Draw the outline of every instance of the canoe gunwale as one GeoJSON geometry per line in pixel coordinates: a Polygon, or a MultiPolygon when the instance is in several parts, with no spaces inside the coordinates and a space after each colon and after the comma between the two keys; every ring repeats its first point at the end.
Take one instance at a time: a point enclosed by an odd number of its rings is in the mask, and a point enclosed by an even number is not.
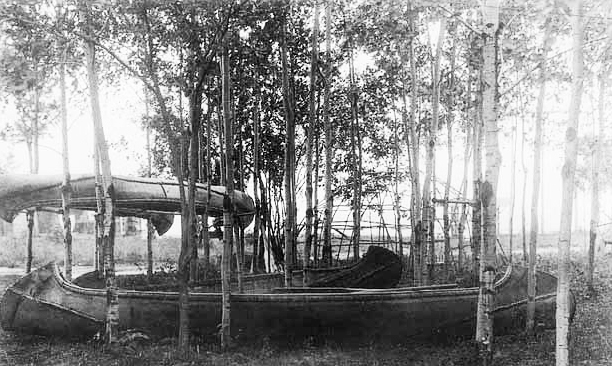
{"type": "MultiPolygon", "coordinates": [[[[468,288],[435,288],[431,289],[415,288],[411,291],[409,287],[402,289],[385,289],[385,291],[365,291],[333,293],[327,292],[295,293],[285,294],[281,293],[259,294],[232,294],[232,301],[243,302],[257,301],[262,302],[293,302],[297,301],[320,302],[338,302],[355,300],[364,301],[371,301],[413,299],[439,297],[474,296],[480,289],[476,287],[468,288]]],[[[52,263],[53,269],[53,276],[57,284],[66,291],[84,295],[103,297],[107,294],[104,289],[98,289],[84,288],[73,284],[65,280],[57,263],[52,263]]],[[[119,289],[118,294],[119,298],[143,298],[153,300],[164,300],[173,301],[178,300],[178,291],[147,291],[125,290],[119,289]]],[[[190,292],[190,299],[197,301],[220,301],[221,293],[190,292]]],[[[503,277],[495,283],[496,290],[505,285],[511,277],[512,267],[508,266],[503,277]]]]}

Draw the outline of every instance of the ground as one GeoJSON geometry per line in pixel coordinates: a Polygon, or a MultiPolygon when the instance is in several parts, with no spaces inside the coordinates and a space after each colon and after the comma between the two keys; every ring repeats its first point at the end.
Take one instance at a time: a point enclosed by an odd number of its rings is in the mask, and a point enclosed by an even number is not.
{"type": "MultiPolygon", "coordinates": [[[[310,340],[298,345],[287,346],[264,340],[258,345],[240,345],[228,352],[222,352],[214,345],[195,346],[189,355],[179,357],[171,338],[147,345],[134,344],[116,351],[105,351],[97,341],[69,342],[65,340],[20,335],[0,330],[0,364],[13,365],[326,365],[474,365],[472,342],[468,340],[442,344],[415,344],[391,345],[373,344],[368,346],[350,347],[327,343],[323,340],[310,340]]],[[[584,255],[574,252],[572,263],[573,288],[577,299],[577,313],[571,328],[571,365],[612,365],[612,263],[612,254],[600,255],[596,263],[595,281],[596,295],[588,295],[584,290],[584,255]]],[[[534,340],[521,334],[495,338],[495,365],[554,365],[555,335],[553,330],[539,332],[534,340]]],[[[552,257],[543,255],[540,259],[541,268],[553,271],[556,265],[552,257]]],[[[0,293],[16,278],[15,274],[0,276],[0,293]]]]}

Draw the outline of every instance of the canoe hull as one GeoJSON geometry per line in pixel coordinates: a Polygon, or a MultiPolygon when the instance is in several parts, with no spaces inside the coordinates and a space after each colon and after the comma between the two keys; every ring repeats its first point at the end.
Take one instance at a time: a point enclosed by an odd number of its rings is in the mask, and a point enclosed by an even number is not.
{"type": "MultiPolygon", "coordinates": [[[[151,218],[160,235],[166,232],[173,223],[173,215],[181,212],[180,186],[177,181],[149,178],[118,176],[112,176],[115,210],[115,214],[121,216],[132,216],[144,218],[151,218]]],[[[42,175],[25,174],[21,175],[0,175],[0,217],[10,223],[21,210],[35,209],[62,212],[61,192],[63,184],[63,175],[42,175]]],[[[71,178],[71,207],[75,209],[97,211],[97,205],[95,177],[90,175],[78,175],[71,178]]],[[[195,193],[195,209],[198,214],[203,214],[206,210],[211,217],[220,217],[223,212],[223,202],[225,195],[225,187],[212,185],[209,197],[207,185],[197,183],[195,193]]],[[[245,229],[253,220],[255,210],[253,199],[241,191],[234,191],[231,200],[236,214],[245,229]]]]}
{"type": "MultiPolygon", "coordinates": [[[[341,340],[360,340],[404,342],[414,337],[441,337],[472,336],[474,329],[477,300],[477,289],[433,288],[379,290],[347,289],[343,292],[264,294],[233,294],[231,306],[232,332],[246,338],[264,335],[288,339],[316,336],[332,337],[341,340]]],[[[8,290],[2,300],[0,312],[3,329],[46,334],[61,334],[91,336],[101,329],[106,300],[104,291],[80,288],[64,281],[56,266],[46,266],[25,277],[31,276],[29,281],[21,280],[8,290]],[[60,313],[62,326],[48,320],[60,313]],[[33,278],[39,270],[44,275],[33,278]]],[[[119,291],[120,329],[141,329],[160,336],[174,336],[177,332],[178,316],[177,293],[160,292],[119,291]]],[[[526,270],[513,270],[499,286],[499,302],[495,317],[496,333],[500,334],[522,329],[524,322],[519,321],[525,312],[526,303],[516,286],[525,283],[519,279],[526,270]]],[[[192,329],[203,336],[215,336],[221,317],[221,295],[213,293],[192,293],[190,297],[192,329]]],[[[554,327],[554,292],[548,289],[537,297],[538,320],[554,327]]]]}

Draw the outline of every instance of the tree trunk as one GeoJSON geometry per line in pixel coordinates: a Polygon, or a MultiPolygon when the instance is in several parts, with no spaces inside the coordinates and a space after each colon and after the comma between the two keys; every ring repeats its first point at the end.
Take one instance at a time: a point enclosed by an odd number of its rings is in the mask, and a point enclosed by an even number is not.
{"type": "MultiPolygon", "coordinates": [[[[417,100],[418,96],[417,87],[417,72],[415,50],[414,44],[416,35],[416,19],[418,15],[417,11],[412,7],[412,1],[409,5],[409,20],[412,37],[410,38],[409,51],[410,75],[410,91],[411,95],[410,102],[409,129],[411,146],[408,146],[409,152],[412,148],[411,159],[411,219],[412,232],[411,237],[411,253],[413,260],[413,279],[414,285],[419,285],[423,284],[422,271],[422,265],[423,259],[421,255],[422,251],[421,230],[421,208],[420,165],[419,161],[420,149],[420,141],[417,132],[418,121],[416,116],[417,110],[417,100]]],[[[405,82],[404,80],[402,92],[403,108],[406,109],[406,103],[405,82]]],[[[403,115],[406,114],[404,110],[403,115]]]]}
{"type": "MultiPolygon", "coordinates": [[[[545,197],[544,193],[545,181],[545,175],[541,175],[540,194],[541,192],[540,207],[540,221],[539,219],[540,234],[544,235],[545,215],[545,201],[544,203],[545,197]]],[[[540,166],[543,166],[545,151],[545,150],[543,146],[541,146],[541,151],[540,166]]]]}
{"type": "Polygon", "coordinates": [[[548,75],[546,64],[547,56],[550,49],[551,25],[551,21],[548,19],[545,31],[541,59],[539,80],[540,86],[536,109],[535,120],[534,151],[533,179],[532,186],[531,217],[531,223],[529,249],[528,292],[528,299],[526,321],[526,332],[533,335],[535,331],[536,289],[536,254],[538,230],[538,203],[540,191],[541,167],[542,127],[543,121],[543,110],[545,99],[545,88],[548,75]]]}
{"type": "Polygon", "coordinates": [[[497,122],[498,104],[497,73],[497,35],[499,20],[499,4],[498,0],[483,2],[484,45],[483,50],[483,120],[486,128],[485,135],[486,162],[485,179],[482,186],[481,195],[483,210],[483,234],[484,238],[481,248],[480,277],[480,288],[478,302],[476,336],[481,364],[486,365],[492,364],[493,346],[493,320],[495,305],[495,293],[494,282],[496,271],[496,235],[497,205],[496,201],[499,170],[501,163],[501,156],[498,145],[498,126],[497,122]]]}
{"type": "Polygon", "coordinates": [[[72,189],[70,183],[70,172],[69,167],[68,144],[67,121],[66,87],[65,76],[65,51],[64,49],[59,67],[60,91],[61,128],[62,132],[62,150],[63,170],[62,199],[63,226],[64,236],[64,271],[65,277],[68,281],[72,281],[72,240],[70,214],[70,204],[72,189]]]}
{"type": "Polygon", "coordinates": [[[440,26],[433,69],[433,85],[432,118],[428,133],[428,139],[426,161],[426,169],[423,188],[423,193],[422,232],[421,243],[428,243],[427,250],[423,251],[426,255],[426,260],[423,261],[422,274],[423,284],[428,285],[432,279],[435,262],[435,243],[433,239],[434,219],[434,209],[431,197],[431,191],[435,189],[435,183],[433,180],[437,133],[439,122],[440,77],[440,66],[442,45],[446,30],[446,18],[440,20],[440,26]]]}
{"type": "MultiPolygon", "coordinates": [[[[451,58],[450,62],[451,66],[448,96],[447,127],[447,148],[448,156],[446,181],[444,195],[443,215],[444,247],[444,260],[445,274],[447,279],[449,278],[451,270],[451,244],[450,229],[449,206],[448,200],[449,199],[452,175],[453,157],[453,142],[452,127],[454,118],[453,114],[454,110],[455,63],[456,42],[454,37],[451,50],[451,58]]],[[[450,31],[449,29],[449,34],[455,34],[456,24],[454,21],[450,31]]]]}
{"type": "Polygon", "coordinates": [[[224,117],[222,107],[218,108],[218,127],[217,125],[218,133],[219,154],[220,158],[219,160],[220,166],[220,185],[226,185],[226,178],[225,174],[226,170],[225,166],[226,160],[223,139],[224,141],[224,117]]]}
{"type": "Polygon", "coordinates": [[[39,126],[40,104],[40,92],[37,87],[35,90],[35,105],[34,116],[32,126],[32,147],[33,167],[32,173],[38,174],[39,170],[39,126]]]}
{"type": "MultiPolygon", "coordinates": [[[[186,154],[186,150],[185,141],[187,137],[186,131],[182,131],[178,138],[179,142],[179,155],[172,155],[173,163],[173,169],[177,178],[180,198],[181,216],[181,242],[178,263],[177,275],[178,283],[178,302],[179,318],[178,323],[179,327],[179,331],[177,343],[178,347],[181,351],[185,351],[189,340],[189,324],[188,313],[189,309],[188,305],[189,291],[187,283],[188,279],[188,273],[186,269],[187,256],[190,254],[186,250],[189,245],[189,225],[191,218],[186,196],[184,180],[185,180],[184,174],[190,165],[184,161],[186,154]]],[[[183,127],[182,86],[179,89],[179,125],[182,130],[183,127]]],[[[180,54],[181,63],[183,57],[181,49],[180,54]]]]}
{"type": "Polygon", "coordinates": [[[577,135],[583,84],[583,39],[582,8],[580,0],[575,0],[570,3],[570,15],[572,30],[572,74],[571,97],[568,114],[568,122],[565,137],[565,160],[562,172],[562,198],[560,232],[559,237],[558,278],[556,314],[556,366],[564,366],[569,364],[569,329],[570,307],[570,274],[569,270],[572,215],[572,204],[574,196],[574,185],[577,151],[577,135]]]}
{"type": "MultiPolygon", "coordinates": [[[[208,202],[210,202],[211,192],[212,169],[211,168],[212,163],[211,154],[211,142],[212,138],[211,125],[212,125],[211,118],[213,106],[209,98],[209,103],[208,108],[211,110],[207,113],[206,128],[206,148],[204,160],[205,160],[205,177],[207,193],[206,194],[206,204],[204,212],[201,217],[202,223],[202,230],[201,241],[203,244],[203,256],[202,263],[204,267],[204,276],[207,275],[210,264],[210,240],[208,228],[209,215],[208,211],[209,207],[208,202]]],[[[221,170],[220,175],[224,174],[221,170]]]]}
{"type": "Polygon", "coordinates": [[[102,244],[103,230],[104,194],[102,186],[102,178],[100,170],[100,159],[98,149],[97,137],[94,136],[93,168],[95,180],[95,192],[96,196],[97,210],[94,216],[95,247],[95,264],[99,279],[104,279],[104,253],[102,244]]]}
{"type": "MultiPolygon", "coordinates": [[[[189,305],[189,286],[188,288],[189,276],[190,250],[191,232],[190,228],[192,219],[191,212],[185,193],[184,184],[184,178],[182,172],[179,176],[179,185],[181,200],[181,246],[178,264],[178,280],[179,294],[178,298],[179,320],[178,348],[183,352],[187,351],[189,346],[190,332],[189,305]]],[[[181,140],[181,157],[183,156],[182,151],[184,151],[184,139],[181,140]]],[[[182,167],[178,167],[177,171],[183,171],[182,167]]],[[[189,179],[191,182],[191,174],[189,179]]]]}
{"type": "Polygon", "coordinates": [[[593,285],[594,262],[596,243],[598,234],[599,218],[599,174],[601,163],[602,149],[604,134],[603,127],[605,123],[604,105],[605,89],[606,88],[607,72],[603,72],[598,76],[599,86],[598,111],[599,117],[599,129],[593,149],[592,178],[591,213],[588,258],[586,275],[587,289],[592,295],[595,291],[593,285]]]}
{"type": "Polygon", "coordinates": [[[294,224],[295,220],[294,203],[294,177],[295,173],[294,169],[295,149],[295,122],[293,104],[293,97],[290,85],[287,57],[286,32],[286,27],[287,19],[285,18],[282,25],[281,55],[282,69],[282,80],[284,107],[286,126],[285,171],[285,181],[284,185],[285,201],[285,287],[290,287],[292,283],[292,274],[294,259],[294,224]]]}
{"type": "Polygon", "coordinates": [[[241,234],[240,222],[237,216],[234,216],[234,246],[236,262],[237,291],[240,294],[244,292],[243,283],[243,259],[242,261],[243,256],[240,248],[243,242],[241,234]]]}
{"type": "Polygon", "coordinates": [[[478,280],[480,272],[480,251],[482,239],[482,204],[480,196],[481,189],[482,169],[482,145],[483,141],[482,130],[482,72],[476,74],[475,81],[477,86],[476,99],[474,108],[473,143],[474,150],[473,159],[473,195],[474,199],[472,215],[472,238],[471,245],[473,273],[476,279],[475,284],[478,285],[478,280]]]}
{"type": "Polygon", "coordinates": [[[33,241],[34,216],[35,211],[33,210],[28,210],[26,213],[26,218],[28,231],[26,261],[26,274],[31,272],[33,257],[32,249],[33,241]]]}
{"type": "Polygon", "coordinates": [[[271,246],[271,241],[269,233],[269,223],[271,222],[270,213],[269,207],[270,207],[268,198],[269,196],[266,189],[267,187],[264,185],[261,175],[257,177],[259,181],[260,188],[261,204],[261,226],[262,238],[266,249],[267,255],[267,264],[266,271],[271,273],[271,257],[272,253],[271,246]]]}
{"type": "MultiPolygon", "coordinates": [[[[28,144],[30,168],[30,172],[34,174],[38,174],[39,166],[38,127],[39,109],[39,101],[40,93],[36,87],[35,92],[35,102],[34,117],[32,120],[30,141],[28,144]]],[[[28,237],[26,255],[26,273],[30,273],[33,259],[33,236],[36,219],[36,211],[31,209],[27,214],[28,237]]]]}
{"type": "MultiPolygon", "coordinates": [[[[312,33],[312,44],[310,68],[309,112],[308,116],[309,120],[306,130],[306,186],[305,190],[306,206],[305,229],[305,237],[303,261],[303,268],[308,268],[310,264],[311,249],[313,240],[312,236],[313,216],[313,184],[312,180],[313,168],[313,139],[315,130],[316,118],[316,73],[318,53],[319,15],[319,3],[315,1],[314,8],[314,23],[312,33]]],[[[306,276],[304,276],[304,285],[306,282],[306,276]]]]}
{"type": "MultiPolygon", "coordinates": [[[[354,46],[352,38],[349,41],[349,75],[351,111],[351,125],[350,129],[351,147],[352,182],[353,194],[352,206],[353,220],[353,228],[351,241],[353,245],[353,259],[356,260],[360,257],[359,248],[361,228],[361,194],[360,190],[361,172],[361,164],[357,153],[358,117],[358,92],[355,83],[354,58],[353,51],[354,46]]],[[[400,240],[400,247],[401,249],[401,238],[400,240]]],[[[397,140],[396,142],[396,150],[397,148],[397,140]]],[[[400,257],[402,254],[400,250],[400,257]]]]}
{"type": "Polygon", "coordinates": [[[233,232],[232,205],[231,198],[233,194],[233,149],[232,134],[233,128],[230,113],[229,66],[229,58],[227,46],[228,40],[227,35],[222,49],[221,64],[222,84],[223,118],[225,133],[225,155],[226,159],[225,170],[225,176],[226,196],[224,197],[223,210],[224,229],[222,261],[221,271],[222,277],[222,318],[220,331],[221,345],[222,350],[231,347],[230,318],[230,306],[231,286],[230,279],[233,232]]]}
{"type": "MultiPolygon", "coordinates": [[[[149,102],[148,91],[145,87],[144,91],[145,97],[145,112],[146,124],[145,128],[146,138],[147,164],[147,176],[151,178],[152,172],[152,158],[150,140],[151,129],[150,125],[149,114],[149,102]]],[[[149,281],[152,279],[153,271],[153,257],[152,242],[154,235],[154,229],[150,217],[147,221],[147,277],[149,281]]]]}
{"type": "Polygon", "coordinates": [[[190,115],[190,130],[189,156],[188,160],[189,168],[187,205],[189,210],[189,239],[187,249],[189,252],[189,263],[185,264],[189,274],[188,279],[190,283],[197,283],[199,270],[198,265],[198,253],[196,244],[199,240],[197,227],[198,225],[195,207],[195,184],[199,180],[200,166],[200,144],[202,109],[202,88],[197,86],[193,88],[189,101],[190,115]]]}
{"type": "Polygon", "coordinates": [[[314,218],[313,227],[313,235],[312,237],[313,245],[312,249],[314,266],[316,267],[318,263],[319,253],[319,223],[320,221],[318,207],[319,201],[318,197],[319,177],[320,155],[319,132],[319,120],[320,100],[320,93],[319,91],[317,102],[317,110],[315,123],[313,127],[314,129],[314,152],[315,156],[314,169],[313,204],[313,214],[314,218]]]}
{"type": "Polygon", "coordinates": [[[322,261],[325,266],[331,266],[332,258],[331,233],[333,206],[332,177],[332,163],[333,147],[332,128],[330,118],[330,92],[331,70],[331,3],[326,3],[326,68],[324,84],[324,119],[325,141],[325,202],[324,225],[324,239],[322,251],[322,261]]]}
{"type": "MultiPolygon", "coordinates": [[[[463,204],[461,207],[461,214],[457,229],[458,241],[457,272],[462,273],[463,271],[465,254],[464,249],[465,244],[464,242],[465,226],[467,219],[467,205],[463,204]]],[[[470,135],[469,131],[466,131],[464,151],[464,160],[462,186],[462,199],[467,200],[468,167],[468,164],[470,152],[470,135]]]]}
{"type": "Polygon", "coordinates": [[[260,254],[263,254],[260,248],[262,240],[260,240],[260,236],[264,232],[262,231],[260,235],[261,218],[261,202],[259,196],[259,186],[260,168],[259,164],[260,154],[260,134],[259,130],[260,126],[260,100],[261,96],[258,92],[256,95],[255,108],[253,120],[254,127],[253,130],[253,167],[254,171],[253,176],[253,195],[255,203],[255,214],[253,232],[253,238],[254,242],[253,247],[253,251],[252,272],[259,272],[264,269],[260,265],[260,254]]]}
{"type": "MultiPolygon", "coordinates": [[[[465,226],[467,219],[467,206],[465,203],[462,207],[461,217],[458,226],[458,252],[457,267],[459,272],[462,273],[464,265],[463,261],[465,257],[464,250],[464,240],[465,226]]],[[[468,172],[470,149],[472,139],[469,137],[472,135],[466,125],[465,134],[465,141],[463,162],[462,199],[467,200],[468,172]]],[[[471,71],[468,70],[466,90],[466,102],[465,100],[466,110],[465,117],[466,121],[470,120],[471,113],[470,109],[475,107],[471,102],[472,95],[471,76],[471,71]]]]}
{"type": "Polygon", "coordinates": [[[114,247],[115,222],[113,185],[111,171],[110,160],[102,123],[98,92],[98,82],[95,64],[95,48],[93,42],[87,42],[85,49],[87,60],[87,69],[94,130],[101,170],[103,199],[103,216],[101,228],[102,250],[104,257],[104,264],[103,264],[107,295],[106,314],[105,343],[112,344],[118,339],[119,309],[118,296],[115,278],[114,247]]]}
{"type": "Polygon", "coordinates": [[[194,249],[197,235],[195,207],[195,186],[198,175],[198,164],[199,142],[202,96],[201,84],[194,87],[189,96],[189,111],[190,131],[181,136],[181,149],[180,158],[175,158],[175,169],[179,183],[179,189],[181,201],[181,246],[178,264],[179,300],[179,327],[178,346],[180,350],[184,351],[188,350],[190,337],[189,294],[189,284],[194,271],[193,266],[197,266],[197,261],[194,261],[194,249]],[[189,136],[187,156],[188,180],[186,194],[184,186],[185,181],[183,163],[185,143],[189,136]]]}
{"type": "Polygon", "coordinates": [[[528,261],[527,249],[526,232],[526,192],[527,170],[525,160],[525,148],[524,148],[526,136],[525,127],[525,118],[522,112],[522,119],[521,128],[522,132],[521,143],[521,156],[522,174],[523,172],[522,181],[522,190],[521,213],[521,239],[523,251],[523,261],[526,262],[528,261]]]}
{"type": "Polygon", "coordinates": [[[508,251],[509,261],[511,264],[513,261],[513,236],[514,214],[516,191],[516,155],[517,133],[517,120],[515,116],[514,123],[512,129],[511,171],[510,184],[511,184],[510,191],[509,224],[509,247],[508,251]]]}
{"type": "Polygon", "coordinates": [[[399,182],[399,155],[401,150],[399,146],[398,125],[395,113],[395,109],[393,113],[394,116],[393,123],[394,146],[393,150],[394,170],[394,202],[395,224],[395,228],[397,235],[396,239],[398,240],[399,244],[399,254],[403,264],[403,247],[402,242],[403,240],[401,228],[401,214],[400,205],[399,182]]]}

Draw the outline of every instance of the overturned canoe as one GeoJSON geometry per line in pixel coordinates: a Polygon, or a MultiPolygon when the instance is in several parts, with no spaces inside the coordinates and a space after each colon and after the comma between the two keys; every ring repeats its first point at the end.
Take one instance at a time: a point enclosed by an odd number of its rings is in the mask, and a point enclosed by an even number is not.
{"type": "MultiPolygon", "coordinates": [[[[277,293],[257,294],[231,294],[232,333],[246,337],[266,335],[287,338],[310,336],[337,337],[342,340],[353,339],[385,340],[401,342],[414,337],[471,335],[474,330],[478,288],[458,288],[452,285],[380,290],[333,288],[310,288],[281,290],[277,293]]],[[[6,291],[0,304],[1,325],[5,330],[74,336],[90,336],[100,330],[105,316],[106,294],[104,290],[82,288],[65,281],[56,265],[50,264],[25,276],[6,291]]],[[[136,328],[162,336],[172,336],[177,333],[178,317],[178,292],[119,290],[120,329],[136,328]]],[[[495,332],[500,334],[523,328],[526,309],[527,269],[510,267],[496,284],[495,332]]],[[[215,335],[221,318],[221,294],[192,292],[190,296],[191,328],[202,335],[215,335]]],[[[539,272],[537,278],[537,315],[539,323],[549,327],[554,326],[556,277],[539,272]]]]}
{"type": "MultiPolygon", "coordinates": [[[[135,177],[113,176],[112,180],[115,206],[117,216],[131,216],[151,219],[161,235],[171,227],[174,213],[179,213],[181,209],[180,188],[177,181],[135,177]]],[[[58,212],[62,208],[61,195],[63,175],[43,175],[26,174],[22,175],[0,175],[0,217],[10,223],[20,211],[30,209],[37,209],[58,212]]],[[[95,176],[91,175],[74,176],[70,181],[72,189],[71,207],[76,209],[97,211],[95,176]]],[[[220,186],[212,186],[210,198],[207,194],[207,185],[197,183],[195,204],[198,215],[203,213],[207,205],[210,216],[217,217],[222,216],[225,188],[220,186]]],[[[254,201],[244,192],[234,191],[231,201],[243,227],[248,226],[254,218],[254,201]]]]}

